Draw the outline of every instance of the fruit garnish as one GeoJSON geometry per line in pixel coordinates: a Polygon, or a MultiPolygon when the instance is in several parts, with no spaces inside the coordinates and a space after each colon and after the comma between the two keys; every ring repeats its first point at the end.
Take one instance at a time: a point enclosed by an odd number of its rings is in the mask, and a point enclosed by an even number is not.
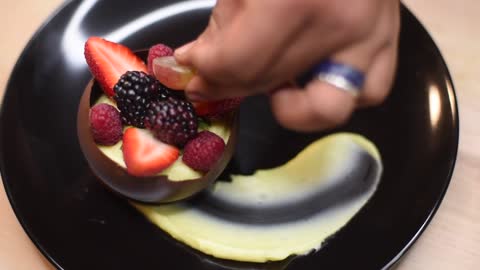
{"type": "Polygon", "coordinates": [[[147,61],[148,70],[149,74],[154,75],[153,70],[153,61],[155,58],[167,56],[172,56],[173,54],[173,49],[163,44],[158,44],[153,46],[149,49],[147,61]]]}
{"type": "Polygon", "coordinates": [[[212,118],[220,117],[226,113],[233,111],[239,107],[244,98],[240,97],[234,98],[215,101],[197,102],[193,102],[197,115],[212,118]]]}
{"type": "Polygon", "coordinates": [[[132,125],[140,128],[144,128],[144,119],[151,102],[166,99],[171,95],[171,91],[169,90],[160,83],[152,76],[140,71],[129,71],[120,77],[118,82],[114,87],[114,94],[113,98],[116,102],[122,117],[122,122],[126,125],[132,125]]]}
{"type": "Polygon", "coordinates": [[[191,80],[195,73],[193,69],[189,67],[178,64],[173,56],[166,56],[164,57],[158,57],[154,59],[152,64],[153,72],[155,76],[161,83],[170,88],[176,90],[184,90],[190,80],[191,80]]]}
{"type": "Polygon", "coordinates": [[[131,127],[125,130],[123,138],[123,144],[122,148],[123,156],[127,169],[128,173],[135,176],[151,176],[159,173],[174,163],[177,159],[179,155],[179,150],[173,146],[162,142],[154,138],[147,130],[131,127]]]}
{"type": "Polygon", "coordinates": [[[145,126],[153,132],[154,136],[163,142],[181,147],[197,134],[198,124],[198,120],[192,104],[188,101],[170,97],[167,100],[152,102],[145,118],[145,126]]]}
{"type": "Polygon", "coordinates": [[[102,145],[113,145],[117,143],[122,138],[123,130],[119,112],[116,108],[111,105],[105,103],[101,103],[94,106],[90,109],[90,113],[89,118],[90,122],[90,126],[93,138],[96,143],[102,145]]]}
{"type": "MultiPolygon", "coordinates": [[[[207,173],[194,170],[184,163],[180,156],[183,151],[176,146],[162,142],[154,136],[154,131],[135,127],[124,127],[123,142],[121,141],[112,146],[102,146],[93,139],[89,116],[93,105],[103,103],[110,104],[117,108],[122,101],[116,102],[113,97],[102,93],[103,89],[94,77],[87,85],[80,101],[77,118],[77,132],[80,146],[86,160],[92,171],[106,188],[132,201],[144,203],[167,203],[189,198],[211,185],[219,176],[226,167],[234,152],[237,139],[238,119],[232,114],[226,115],[217,121],[204,117],[200,120],[204,122],[202,129],[207,129],[219,135],[225,142],[224,150],[220,157],[207,173]]],[[[185,100],[185,91],[172,91],[158,81],[157,83],[171,92],[173,98],[185,100]]],[[[129,83],[124,81],[123,87],[130,88],[129,83]]],[[[121,95],[126,97],[129,91],[123,91],[121,95]]],[[[146,55],[146,51],[137,53],[139,55],[146,55]]],[[[137,87],[133,94],[137,97],[137,87]]],[[[144,76],[138,72],[136,76],[144,76]]],[[[193,107],[189,109],[194,113],[193,107]]]]}
{"type": "Polygon", "coordinates": [[[185,145],[182,159],[185,164],[195,170],[203,172],[206,172],[210,170],[220,158],[225,148],[225,144],[222,138],[215,134],[209,131],[201,131],[195,138],[191,140],[185,145]]]}
{"type": "Polygon", "coordinates": [[[126,46],[112,42],[106,40],[98,37],[90,37],[85,44],[85,50],[84,52],[86,60],[92,74],[100,85],[107,96],[113,96],[114,94],[113,88],[119,79],[125,72],[133,70],[147,72],[147,67],[143,61],[138,57],[126,46]]]}

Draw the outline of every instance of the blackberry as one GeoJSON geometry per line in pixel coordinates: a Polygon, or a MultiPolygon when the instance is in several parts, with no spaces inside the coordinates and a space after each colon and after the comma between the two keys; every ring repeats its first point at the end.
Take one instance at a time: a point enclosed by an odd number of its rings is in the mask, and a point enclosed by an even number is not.
{"type": "Polygon", "coordinates": [[[122,122],[126,125],[132,125],[140,128],[144,128],[144,118],[149,107],[152,101],[164,100],[168,98],[171,94],[170,90],[164,86],[157,80],[153,77],[141,71],[129,71],[122,75],[117,83],[114,87],[114,95],[113,97],[116,102],[121,114],[122,122]]]}
{"type": "Polygon", "coordinates": [[[167,100],[152,102],[145,117],[145,125],[147,129],[151,130],[156,138],[166,143],[182,147],[183,145],[197,134],[198,124],[198,120],[192,104],[185,100],[169,97],[167,100]]]}

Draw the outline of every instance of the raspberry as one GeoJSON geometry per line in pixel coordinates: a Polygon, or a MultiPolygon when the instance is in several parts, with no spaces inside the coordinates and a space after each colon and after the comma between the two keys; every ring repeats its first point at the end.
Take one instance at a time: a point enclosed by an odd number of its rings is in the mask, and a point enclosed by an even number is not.
{"type": "Polygon", "coordinates": [[[101,103],[96,105],[91,108],[90,113],[90,125],[92,133],[94,140],[97,144],[106,145],[113,145],[117,143],[122,137],[122,125],[119,111],[114,107],[110,105],[105,103],[101,103]]]}
{"type": "Polygon", "coordinates": [[[152,101],[163,100],[167,99],[171,94],[170,90],[164,86],[153,77],[143,72],[137,71],[128,71],[123,75],[114,87],[115,96],[113,96],[121,113],[122,121],[125,125],[132,125],[140,128],[144,128],[144,117],[152,101]]]}
{"type": "Polygon", "coordinates": [[[148,70],[149,74],[154,75],[153,70],[153,65],[152,63],[155,58],[159,57],[168,56],[172,56],[173,54],[173,50],[169,47],[163,44],[159,44],[152,46],[149,50],[147,64],[148,62],[148,70]]]}
{"type": "Polygon", "coordinates": [[[186,100],[182,100],[170,97],[167,100],[154,102],[151,103],[145,119],[145,124],[146,128],[152,131],[156,138],[168,144],[179,146],[183,146],[186,142],[197,134],[198,124],[198,120],[192,104],[186,100]]]}
{"type": "Polygon", "coordinates": [[[198,171],[205,172],[209,171],[221,156],[225,148],[225,144],[222,138],[215,134],[209,131],[201,131],[195,138],[191,140],[185,145],[182,159],[185,164],[193,169],[198,171]]]}

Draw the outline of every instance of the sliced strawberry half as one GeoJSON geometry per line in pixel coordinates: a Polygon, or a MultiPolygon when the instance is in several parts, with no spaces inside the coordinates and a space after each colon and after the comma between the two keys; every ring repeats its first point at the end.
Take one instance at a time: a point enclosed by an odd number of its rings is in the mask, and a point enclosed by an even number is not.
{"type": "Polygon", "coordinates": [[[113,88],[121,76],[128,71],[140,71],[147,72],[147,67],[143,61],[138,57],[126,46],[112,42],[106,40],[98,37],[90,37],[85,44],[85,50],[84,52],[86,60],[91,72],[104,91],[106,95],[113,96],[114,94],[113,88]]]}
{"type": "Polygon", "coordinates": [[[218,117],[226,113],[237,109],[240,105],[244,98],[239,96],[238,98],[234,98],[216,101],[200,102],[194,102],[194,107],[197,115],[202,116],[214,118],[214,117],[218,117]]]}
{"type": "Polygon", "coordinates": [[[122,148],[124,160],[126,164],[128,173],[135,176],[149,176],[154,175],[162,171],[174,163],[179,156],[179,150],[173,146],[162,142],[156,139],[147,130],[130,127],[126,130],[123,136],[123,144],[122,148]]]}

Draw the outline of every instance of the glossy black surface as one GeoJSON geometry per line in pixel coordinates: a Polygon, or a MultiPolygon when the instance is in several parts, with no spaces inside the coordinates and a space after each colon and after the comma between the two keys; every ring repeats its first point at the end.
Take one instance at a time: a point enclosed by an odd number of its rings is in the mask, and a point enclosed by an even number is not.
{"type": "MultiPolygon", "coordinates": [[[[232,193],[220,195],[211,189],[204,190],[200,195],[187,201],[185,207],[201,212],[227,222],[251,225],[279,225],[291,222],[305,221],[311,219],[316,215],[325,211],[331,211],[335,208],[363,196],[376,188],[382,173],[382,168],[380,162],[362,148],[357,146],[351,148],[350,157],[344,160],[345,164],[340,172],[331,175],[329,179],[333,184],[327,188],[320,185],[310,187],[308,194],[303,193],[302,197],[292,201],[286,201],[274,203],[260,204],[256,200],[246,201],[230,200],[232,193]]],[[[259,136],[242,136],[240,143],[248,141],[251,148],[255,148],[259,152],[279,154],[277,148],[265,143],[255,143],[259,136]]],[[[231,175],[249,174],[245,171],[233,165],[249,158],[252,153],[247,156],[243,156],[237,153],[230,162],[231,166],[224,171],[225,178],[231,175]]],[[[303,141],[299,139],[292,140],[290,136],[278,137],[274,141],[294,144],[302,147],[303,141]]],[[[253,130],[247,125],[241,125],[242,130],[253,130]]],[[[289,180],[298,181],[298,177],[292,174],[289,180]]],[[[314,137],[307,145],[316,141],[321,138],[314,137]]],[[[302,194],[297,190],[291,190],[292,194],[302,194]]],[[[280,201],[284,196],[277,195],[276,199],[280,201]]],[[[251,106],[244,105],[244,109],[251,109],[251,106]]],[[[221,177],[218,181],[230,181],[221,177]]],[[[283,134],[288,135],[289,131],[282,131],[283,134]]],[[[283,161],[276,157],[275,161],[283,161]]],[[[287,162],[291,159],[286,159],[282,164],[287,162]]],[[[292,132],[293,136],[298,135],[292,132]]]]}
{"type": "MultiPolygon", "coordinates": [[[[83,59],[83,43],[89,35],[101,35],[123,43],[134,49],[141,49],[158,42],[163,42],[175,47],[193,38],[206,26],[209,8],[195,7],[212,1],[191,1],[161,9],[177,1],[142,0],[140,5],[133,5],[127,0],[107,0],[103,1],[70,1],[42,28],[25,49],[12,74],[3,103],[0,122],[0,164],[5,187],[16,214],[28,234],[44,254],[57,266],[64,269],[281,269],[297,270],[322,269],[381,269],[390,267],[420,234],[437,208],[447,188],[455,162],[458,139],[458,119],[455,96],[447,68],[437,48],[425,30],[407,10],[403,9],[399,68],[393,92],[382,106],[358,112],[347,126],[339,129],[362,133],[377,144],[384,161],[384,175],[377,192],[365,208],[320,251],[314,254],[292,259],[289,263],[252,264],[218,260],[200,254],[176,242],[148,222],[125,201],[104,189],[95,179],[81,153],[76,133],[76,113],[81,94],[90,77],[83,59]],[[156,9],[156,13],[135,24],[131,22],[156,9]],[[121,27],[130,22],[130,28],[121,27]]],[[[303,139],[319,134],[301,136],[290,148],[276,147],[275,141],[263,141],[271,149],[280,149],[273,153],[253,153],[253,148],[239,142],[237,155],[250,157],[231,165],[244,172],[260,167],[273,166],[278,160],[271,157],[285,158],[295,152],[303,139]]],[[[250,132],[243,129],[243,136],[260,132],[268,139],[279,131],[276,124],[257,126],[251,111],[269,113],[260,103],[251,103],[252,109],[243,108],[243,116],[250,124],[250,132]]]]}

